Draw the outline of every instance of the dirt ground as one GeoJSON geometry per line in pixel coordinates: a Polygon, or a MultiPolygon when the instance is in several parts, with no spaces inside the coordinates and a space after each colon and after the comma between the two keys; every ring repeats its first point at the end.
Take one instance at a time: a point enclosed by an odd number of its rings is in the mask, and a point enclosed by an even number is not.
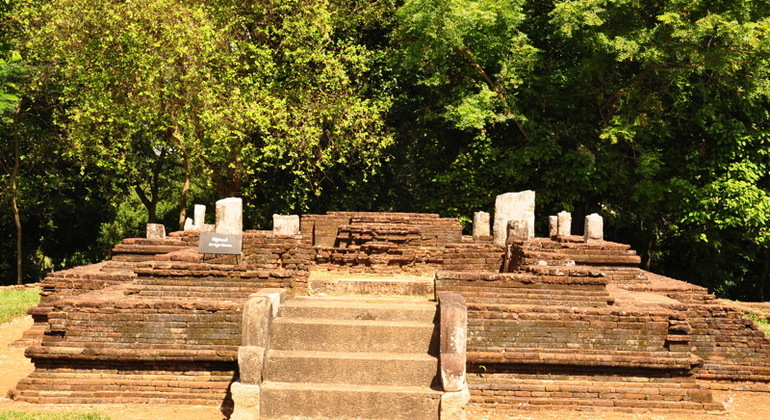
{"type": "MultiPolygon", "coordinates": [[[[224,418],[217,407],[198,406],[105,404],[101,405],[42,405],[16,402],[7,398],[7,392],[14,387],[17,381],[29,374],[33,369],[33,365],[24,356],[24,348],[11,346],[32,324],[31,317],[25,317],[0,325],[0,413],[12,411],[33,413],[44,412],[66,412],[70,411],[99,413],[109,416],[114,420],[128,419],[133,420],[220,420],[224,418]]],[[[744,420],[770,419],[770,393],[724,392],[714,392],[714,398],[725,405],[726,411],[718,413],[659,414],[645,414],[589,411],[561,411],[493,410],[469,407],[468,412],[468,420],[541,420],[594,419],[617,420],[709,420],[713,419],[744,420]]]]}

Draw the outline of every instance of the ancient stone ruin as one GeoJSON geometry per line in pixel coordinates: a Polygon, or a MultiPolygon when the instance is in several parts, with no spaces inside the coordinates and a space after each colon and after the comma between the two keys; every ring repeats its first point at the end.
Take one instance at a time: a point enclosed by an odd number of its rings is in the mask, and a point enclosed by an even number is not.
{"type": "Polygon", "coordinates": [[[274,231],[243,231],[239,198],[218,202],[215,226],[204,224],[205,208],[197,207],[185,231],[166,233],[162,226],[148,226],[146,238],[130,238],[115,246],[109,261],[54,273],[45,278],[41,304],[30,310],[36,324],[24,336],[36,370],[11,392],[14,399],[36,403],[165,403],[218,405],[233,419],[283,418],[462,419],[465,403],[508,409],[561,408],[670,411],[716,411],[724,409],[710,394],[715,389],[770,391],[770,341],[741,313],[716,301],[706,289],[638,269],[640,258],[626,245],[605,241],[601,216],[587,215],[584,234],[573,235],[571,214],[550,215],[548,238],[535,237],[534,192],[501,195],[496,206],[492,231],[489,213],[474,214],[473,236],[463,236],[460,221],[434,214],[335,212],[320,215],[276,216],[274,231]],[[236,251],[216,251],[233,236],[241,241],[236,251]]]}

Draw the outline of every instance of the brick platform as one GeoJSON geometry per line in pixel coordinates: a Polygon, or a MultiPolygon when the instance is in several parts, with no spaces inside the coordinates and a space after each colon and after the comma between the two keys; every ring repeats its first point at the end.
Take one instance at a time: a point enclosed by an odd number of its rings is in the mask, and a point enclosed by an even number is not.
{"type": "Polygon", "coordinates": [[[586,243],[578,236],[515,242],[509,247],[493,244],[490,237],[464,237],[459,221],[433,214],[333,212],[323,215],[302,215],[299,235],[277,235],[267,231],[245,231],[242,256],[197,254],[198,231],[173,232],[165,239],[127,239],[113,249],[113,260],[50,274],[42,283],[42,302],[30,311],[36,323],[24,338],[33,344],[26,350],[35,365],[34,373],[20,382],[12,395],[22,401],[50,403],[163,402],[229,406],[228,387],[236,376],[242,307],[249,295],[265,287],[287,289],[293,295],[341,293],[349,288],[337,272],[361,277],[361,273],[396,274],[403,278],[434,279],[435,292],[452,291],[463,294],[468,306],[468,379],[474,404],[504,408],[540,409],[547,407],[671,412],[720,410],[722,405],[712,402],[709,389],[742,389],[770,391],[770,341],[736,309],[718,302],[706,289],[638,269],[639,256],[626,245],[610,242],[586,243]]]}

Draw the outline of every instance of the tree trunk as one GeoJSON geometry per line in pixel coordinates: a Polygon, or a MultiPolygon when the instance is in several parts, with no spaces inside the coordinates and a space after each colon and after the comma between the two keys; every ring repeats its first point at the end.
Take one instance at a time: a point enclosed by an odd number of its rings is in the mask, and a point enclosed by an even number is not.
{"type": "Polygon", "coordinates": [[[759,287],[760,301],[766,301],[766,292],[768,283],[770,280],[770,249],[765,249],[764,253],[763,264],[763,268],[760,280],[759,281],[759,287]]]}
{"type": "Polygon", "coordinates": [[[184,183],[181,192],[180,197],[179,226],[179,230],[183,230],[186,218],[187,218],[186,213],[188,197],[190,188],[191,170],[191,163],[189,158],[185,152],[183,159],[184,161],[184,183]]]}
{"type": "Polygon", "coordinates": [[[157,219],[156,209],[157,207],[157,200],[155,196],[148,197],[143,190],[140,185],[135,185],[134,189],[140,200],[145,207],[147,212],[148,218],[148,223],[156,223],[157,219]]]}
{"type": "Polygon", "coordinates": [[[166,154],[166,149],[164,148],[159,156],[157,161],[154,166],[150,181],[150,188],[149,198],[140,185],[136,184],[134,187],[136,193],[147,210],[148,216],[148,223],[157,223],[157,204],[160,200],[159,193],[160,174],[163,168],[164,161],[166,154]]]}
{"type": "Polygon", "coordinates": [[[10,181],[11,185],[12,205],[16,230],[16,264],[17,284],[21,285],[23,283],[22,260],[22,227],[18,202],[18,185],[17,185],[20,166],[20,143],[18,135],[14,135],[14,164],[10,181]]]}

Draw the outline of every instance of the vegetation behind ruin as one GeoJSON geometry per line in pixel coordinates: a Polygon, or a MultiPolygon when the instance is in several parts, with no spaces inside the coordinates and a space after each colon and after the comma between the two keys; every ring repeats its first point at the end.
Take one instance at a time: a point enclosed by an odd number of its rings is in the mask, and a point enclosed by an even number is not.
{"type": "Polygon", "coordinates": [[[213,0],[0,0],[0,283],[36,282],[47,272],[102,259],[113,243],[127,236],[142,236],[144,223],[158,220],[174,231],[195,203],[209,204],[225,196],[245,197],[247,228],[269,228],[272,214],[343,210],[418,211],[457,217],[468,226],[473,211],[491,211],[496,194],[527,189],[537,190],[538,234],[547,232],[545,215],[568,209],[577,222],[594,211],[604,216],[608,239],[630,244],[642,254],[645,268],[712,288],[720,296],[753,300],[770,299],[770,119],[768,103],[770,64],[770,4],[766,1],[609,1],[383,0],[378,2],[285,0],[243,1],[213,0]]]}

